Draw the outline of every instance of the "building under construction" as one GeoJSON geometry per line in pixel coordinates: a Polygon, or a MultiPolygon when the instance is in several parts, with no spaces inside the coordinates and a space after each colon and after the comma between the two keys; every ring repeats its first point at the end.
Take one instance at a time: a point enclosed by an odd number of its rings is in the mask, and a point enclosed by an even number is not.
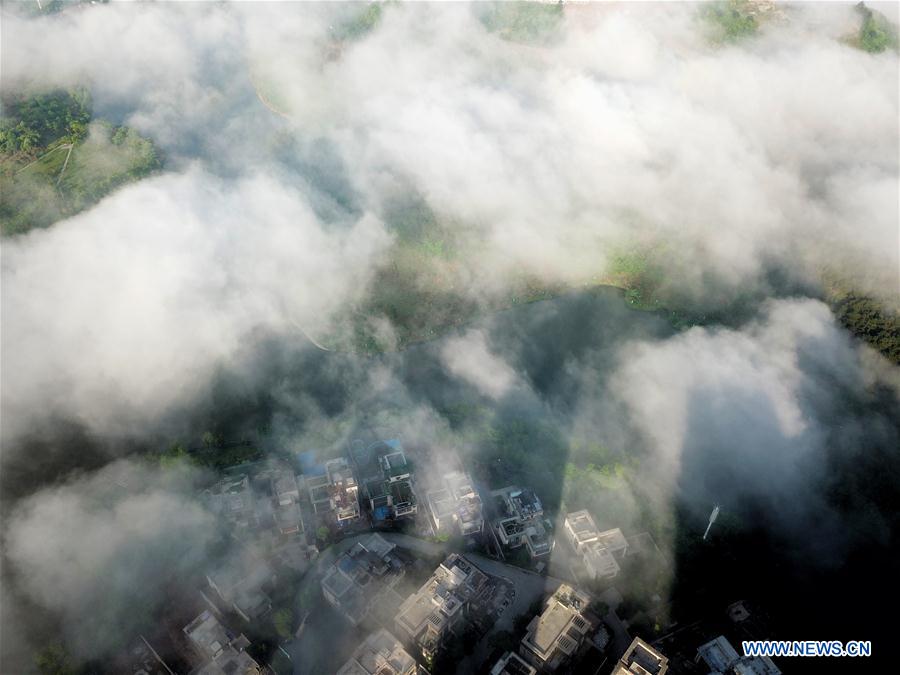
{"type": "Polygon", "coordinates": [[[350,447],[350,454],[358,476],[375,525],[385,524],[395,520],[416,516],[418,508],[418,501],[413,485],[413,469],[398,439],[379,441],[366,445],[360,440],[354,440],[350,447]]]}
{"type": "Polygon", "coordinates": [[[532,490],[511,486],[491,492],[495,510],[498,515],[493,524],[497,536],[502,545],[508,548],[517,548],[525,546],[530,556],[536,558],[548,555],[552,549],[552,539],[549,534],[544,519],[543,508],[540,500],[532,490]]]}
{"type": "Polygon", "coordinates": [[[469,475],[460,471],[453,471],[442,478],[440,486],[426,493],[426,502],[433,527],[437,532],[448,533],[455,530],[464,537],[480,534],[483,529],[482,501],[469,475]]]}

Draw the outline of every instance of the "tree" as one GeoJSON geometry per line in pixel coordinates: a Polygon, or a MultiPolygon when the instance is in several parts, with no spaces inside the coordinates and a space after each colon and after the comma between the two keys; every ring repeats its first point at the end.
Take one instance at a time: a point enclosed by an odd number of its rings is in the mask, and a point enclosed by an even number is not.
{"type": "Polygon", "coordinates": [[[159,463],[161,468],[172,468],[192,461],[189,454],[181,444],[176,443],[167,450],[159,455],[159,463]]]}
{"type": "Polygon", "coordinates": [[[77,675],[79,670],[73,662],[71,657],[65,648],[61,643],[53,643],[45,647],[35,654],[34,660],[39,672],[43,675],[77,675]]]}
{"type": "Polygon", "coordinates": [[[294,619],[294,615],[292,610],[288,608],[284,608],[274,613],[273,618],[273,624],[278,635],[283,639],[287,639],[291,637],[292,633],[292,628],[294,619]]]}
{"type": "Polygon", "coordinates": [[[316,533],[317,539],[324,543],[328,540],[330,535],[330,531],[328,527],[323,525],[317,529],[316,533]]]}

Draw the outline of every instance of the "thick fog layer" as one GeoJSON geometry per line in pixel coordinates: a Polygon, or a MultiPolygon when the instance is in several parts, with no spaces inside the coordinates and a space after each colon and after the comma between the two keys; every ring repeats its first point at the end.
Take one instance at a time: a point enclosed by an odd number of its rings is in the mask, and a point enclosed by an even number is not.
{"type": "Polygon", "coordinates": [[[414,191],[464,239],[470,295],[478,297],[523,273],[550,280],[582,281],[602,274],[611,249],[636,242],[665,241],[668,284],[687,296],[727,297],[757,283],[772,264],[805,278],[824,267],[866,261],[851,272],[871,278],[877,292],[897,280],[897,58],[892,52],[872,57],[837,40],[856,24],[848,7],[835,6],[827,23],[802,5],[765,25],[760,38],[735,47],[712,47],[692,6],[580,6],[567,13],[557,42],[540,48],[506,42],[485,30],[474,7],[388,7],[375,31],[330,53],[329,35],[352,8],[279,4],[260,6],[110,6],[34,19],[5,16],[4,83],[91,84],[96,108],[122,111],[126,121],[162,144],[176,166],[198,154],[225,179],[198,167],[122,190],[101,205],[51,230],[6,245],[3,258],[4,350],[16,352],[5,371],[4,404],[28,411],[56,401],[63,410],[103,429],[114,423],[107,402],[146,418],[173,402],[171,392],[202,385],[204,374],[255,327],[315,316],[319,323],[364,284],[383,243],[374,223],[352,230],[322,232],[308,170],[260,178],[274,151],[299,153],[312,139],[328,143],[356,210],[341,219],[372,223],[399,193],[414,191]],[[254,80],[260,91],[275,91],[285,116],[273,115],[254,94],[254,80]]]}
{"type": "MultiPolygon", "coordinates": [[[[504,40],[486,28],[478,5],[387,5],[373,31],[351,40],[334,37],[359,7],[284,3],[122,5],[80,7],[38,18],[3,9],[3,88],[88,85],[97,114],[134,127],[160,146],[167,162],[160,175],[122,187],[92,208],[48,228],[2,241],[2,432],[4,461],[27,465],[34,438],[65,444],[60,425],[74,425],[114,457],[161,439],[171,443],[198,419],[214,419],[217,388],[267,400],[268,449],[301,450],[346,442],[360,420],[429,450],[436,475],[457,459],[478,460],[477,421],[448,422],[447,403],[475,400],[492,420],[515,415],[548,421],[567,448],[598,440],[622,457],[640,458],[640,479],[615,495],[616,525],[626,529],[646,503],[663,511],[678,499],[701,521],[712,502],[739,512],[748,500],[772,516],[772,531],[826,565],[838,565],[857,537],[884,538],[891,525],[881,513],[855,534],[825,502],[823,456],[852,458],[854,448],[897,444],[897,423],[874,402],[898,403],[898,370],[838,327],[826,304],[805,297],[761,302],[740,325],[675,330],[661,317],[628,311],[617,296],[588,311],[552,301],[490,317],[404,352],[373,356],[330,351],[323,338],[372,291],[400,235],[391,222],[398,201],[417,199],[456,244],[460,259],[439,269],[460,295],[482,308],[527,278],[552,287],[605,281],[618,252],[655,250],[667,292],[697,306],[720,307],[739,297],[767,294],[770,273],[815,289],[826,271],[844,275],[868,293],[891,300],[898,285],[898,60],[895,51],[871,56],[845,43],[859,22],[850,4],[785,6],[751,41],[725,45],[712,42],[695,6],[627,4],[567,7],[555,38],[539,46],[504,40]]],[[[77,458],[34,480],[45,484],[4,511],[4,650],[16,669],[29,667],[28,606],[51,612],[79,658],[102,657],[156,608],[183,571],[230,563],[235,552],[215,549],[215,520],[197,496],[197,477],[131,457],[94,471],[69,473],[77,458]]],[[[557,505],[571,498],[561,467],[547,468],[558,485],[557,505]]],[[[367,318],[390,343],[397,327],[381,314],[367,318]]]]}

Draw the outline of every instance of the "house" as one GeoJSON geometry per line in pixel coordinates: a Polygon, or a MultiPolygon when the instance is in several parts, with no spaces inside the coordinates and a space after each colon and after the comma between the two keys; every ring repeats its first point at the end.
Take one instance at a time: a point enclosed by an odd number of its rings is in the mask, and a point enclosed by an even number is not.
{"type": "Polygon", "coordinates": [[[243,634],[234,637],[209,610],[203,612],[186,626],[183,631],[204,663],[199,669],[193,671],[192,675],[261,675],[265,670],[244,650],[251,645],[249,641],[243,634]]]}
{"type": "Polygon", "coordinates": [[[350,659],[337,671],[337,675],[414,675],[417,671],[416,662],[391,633],[382,628],[368,636],[364,642],[356,649],[350,659]]]}
{"type": "Polygon", "coordinates": [[[710,673],[736,675],[780,675],[781,672],[768,657],[757,657],[741,656],[724,636],[719,636],[698,648],[696,663],[703,661],[710,673]]]}
{"type": "Polygon", "coordinates": [[[591,600],[590,596],[563,583],[548,600],[541,615],[534,617],[528,625],[526,634],[520,645],[520,655],[536,668],[544,672],[554,672],[561,667],[570,663],[584,643],[586,636],[594,630],[594,620],[587,615],[587,609],[591,600]]]}
{"type": "Polygon", "coordinates": [[[620,529],[616,528],[600,532],[596,526],[592,517],[586,510],[566,514],[564,522],[564,531],[571,545],[580,556],[590,577],[594,579],[615,577],[620,571],[620,563],[627,551],[628,544],[620,529]]]}
{"type": "Polygon", "coordinates": [[[395,546],[384,540],[380,535],[374,533],[357,543],[345,553],[328,569],[321,582],[322,591],[327,601],[353,625],[358,625],[370,612],[380,597],[395,585],[403,576],[405,571],[401,562],[392,552],[395,546]]]}
{"type": "Polygon", "coordinates": [[[464,537],[481,533],[483,526],[482,502],[468,474],[460,471],[454,471],[444,476],[440,486],[426,494],[426,501],[433,526],[437,532],[448,532],[455,529],[464,537]]]}
{"type": "Polygon", "coordinates": [[[224,478],[206,491],[212,510],[220,515],[238,531],[256,528],[259,524],[255,504],[255,497],[250,482],[250,476],[245,473],[239,473],[224,478]]]}
{"type": "Polygon", "coordinates": [[[418,591],[407,598],[400,606],[395,621],[400,635],[416,645],[424,658],[433,658],[460,624],[466,621],[470,603],[484,590],[489,578],[469,560],[457,554],[452,554],[447,557],[418,591]]]}
{"type": "Polygon", "coordinates": [[[490,672],[490,675],[536,675],[537,670],[514,652],[507,652],[501,658],[493,667],[490,672]]]}
{"type": "Polygon", "coordinates": [[[328,461],[325,466],[330,488],[330,505],[335,517],[338,527],[344,527],[358,521],[360,517],[360,508],[358,494],[358,484],[348,462],[345,458],[338,458],[328,461]]]}
{"type": "Polygon", "coordinates": [[[495,520],[494,525],[499,541],[508,548],[526,547],[531,557],[536,558],[549,554],[552,549],[552,540],[547,531],[543,517],[543,507],[537,495],[531,490],[510,486],[491,493],[499,517],[495,520]]]}
{"type": "Polygon", "coordinates": [[[365,494],[373,520],[377,524],[385,523],[393,520],[415,516],[418,510],[418,500],[413,485],[413,474],[412,467],[399,441],[395,440],[377,441],[367,446],[356,440],[351,446],[351,453],[360,481],[364,485],[365,494]]]}
{"type": "Polygon", "coordinates": [[[665,675],[668,669],[668,659],[640,638],[635,638],[629,647],[620,659],[611,675],[665,675]]]}
{"type": "Polygon", "coordinates": [[[300,497],[300,492],[296,477],[293,471],[286,466],[278,466],[271,471],[270,484],[274,505],[273,515],[276,528],[282,535],[303,534],[303,525],[299,501],[300,497]]]}
{"type": "Polygon", "coordinates": [[[214,572],[206,575],[209,584],[223,602],[241,616],[244,620],[249,622],[261,616],[271,609],[271,601],[265,589],[274,583],[276,576],[269,564],[260,558],[252,548],[243,548],[236,558],[214,572]]]}

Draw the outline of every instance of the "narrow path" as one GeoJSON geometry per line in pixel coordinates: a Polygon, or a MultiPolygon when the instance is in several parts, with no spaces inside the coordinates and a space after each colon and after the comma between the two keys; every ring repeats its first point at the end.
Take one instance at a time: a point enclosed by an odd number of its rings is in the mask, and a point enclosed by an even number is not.
{"type": "Polygon", "coordinates": [[[68,152],[62,168],[59,174],[57,179],[56,186],[59,187],[61,180],[66,169],[73,150],[74,144],[69,144],[68,148],[68,152]]]}
{"type": "Polygon", "coordinates": [[[324,346],[314,339],[300,324],[295,321],[291,320],[291,322],[314,346],[323,351],[330,352],[332,350],[324,346]]]}
{"type": "Polygon", "coordinates": [[[22,167],[15,172],[15,176],[20,173],[34,164],[38,162],[47,156],[58,150],[62,149],[67,148],[71,151],[72,144],[63,144],[53,148],[47,152],[33,160],[23,167],[22,167]]]}

